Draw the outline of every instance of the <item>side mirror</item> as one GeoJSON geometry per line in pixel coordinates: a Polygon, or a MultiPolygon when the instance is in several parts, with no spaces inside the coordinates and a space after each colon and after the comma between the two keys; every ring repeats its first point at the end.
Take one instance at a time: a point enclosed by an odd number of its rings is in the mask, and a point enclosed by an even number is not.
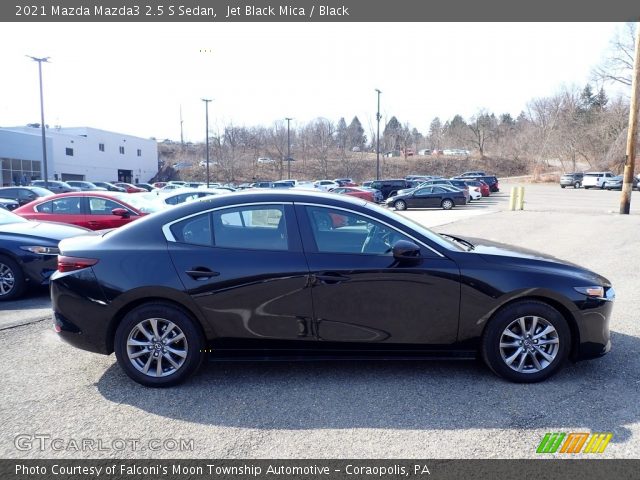
{"type": "Polygon", "coordinates": [[[114,215],[119,216],[123,218],[129,218],[130,216],[130,214],[128,210],[124,208],[114,208],[111,213],[114,215]]]}
{"type": "Polygon", "coordinates": [[[393,245],[392,252],[395,259],[400,260],[405,260],[416,259],[420,258],[420,247],[414,243],[409,241],[403,240],[399,240],[393,245]]]}

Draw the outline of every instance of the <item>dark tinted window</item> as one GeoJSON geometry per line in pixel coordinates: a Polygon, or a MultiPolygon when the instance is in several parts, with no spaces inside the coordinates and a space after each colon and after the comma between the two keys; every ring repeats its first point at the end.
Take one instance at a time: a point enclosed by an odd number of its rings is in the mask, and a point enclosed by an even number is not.
{"type": "Polygon", "coordinates": [[[214,242],[216,246],[230,248],[276,250],[285,250],[289,249],[284,207],[279,205],[270,205],[266,206],[251,206],[230,208],[213,212],[212,219],[214,234],[214,242]]]}
{"type": "Polygon", "coordinates": [[[412,241],[407,237],[385,225],[355,213],[321,207],[306,207],[309,220],[318,251],[324,253],[334,253],[391,255],[392,247],[398,240],[405,240],[412,241]]]}
{"type": "Polygon", "coordinates": [[[213,246],[213,241],[211,225],[211,215],[208,213],[197,216],[188,218],[177,223],[170,228],[177,242],[199,245],[208,246],[213,246]]]}

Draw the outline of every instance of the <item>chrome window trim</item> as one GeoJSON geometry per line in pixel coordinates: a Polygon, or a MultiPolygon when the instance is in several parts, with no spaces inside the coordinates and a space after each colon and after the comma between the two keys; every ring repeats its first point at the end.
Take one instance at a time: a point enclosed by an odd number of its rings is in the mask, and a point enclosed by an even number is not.
{"type": "MultiPolygon", "coordinates": [[[[166,240],[174,243],[178,243],[170,229],[172,225],[197,216],[210,213],[215,211],[232,208],[236,208],[248,206],[271,205],[277,205],[281,206],[288,205],[293,205],[293,202],[277,202],[272,201],[268,202],[253,202],[221,206],[202,211],[197,212],[180,218],[163,225],[162,230],[166,240]]],[[[216,196],[210,196],[201,198],[204,200],[216,196]]]]}
{"type": "Polygon", "coordinates": [[[356,215],[364,216],[376,222],[383,224],[401,234],[405,236],[410,238],[420,245],[421,245],[434,253],[440,257],[445,258],[445,255],[444,255],[422,241],[390,224],[377,218],[367,214],[352,210],[347,208],[334,206],[329,206],[324,204],[320,204],[301,202],[296,202],[295,201],[296,205],[311,206],[331,209],[340,210],[352,213],[356,215]]]}

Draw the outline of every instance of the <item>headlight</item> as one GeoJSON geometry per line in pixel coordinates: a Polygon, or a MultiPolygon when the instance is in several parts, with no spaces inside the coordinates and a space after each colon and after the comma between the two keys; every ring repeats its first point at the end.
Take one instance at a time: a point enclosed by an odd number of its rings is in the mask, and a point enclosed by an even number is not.
{"type": "Polygon", "coordinates": [[[574,287],[574,290],[586,296],[591,298],[604,299],[610,299],[607,297],[605,297],[605,288],[602,286],[589,286],[587,287],[574,287]]]}
{"type": "Polygon", "coordinates": [[[37,246],[21,246],[20,249],[31,252],[36,254],[45,255],[57,255],[60,253],[59,249],[55,247],[37,246]]]}

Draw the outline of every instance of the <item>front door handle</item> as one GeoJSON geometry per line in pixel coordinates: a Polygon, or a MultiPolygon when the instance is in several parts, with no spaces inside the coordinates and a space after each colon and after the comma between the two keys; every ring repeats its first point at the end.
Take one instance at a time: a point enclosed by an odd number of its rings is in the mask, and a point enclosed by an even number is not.
{"type": "Polygon", "coordinates": [[[215,276],[219,276],[221,272],[216,272],[206,267],[193,267],[191,270],[187,270],[185,273],[195,280],[206,280],[215,276]]]}
{"type": "Polygon", "coordinates": [[[348,281],[350,280],[350,277],[338,273],[330,272],[326,272],[321,274],[316,274],[315,277],[317,283],[330,284],[336,284],[348,281]]]}

